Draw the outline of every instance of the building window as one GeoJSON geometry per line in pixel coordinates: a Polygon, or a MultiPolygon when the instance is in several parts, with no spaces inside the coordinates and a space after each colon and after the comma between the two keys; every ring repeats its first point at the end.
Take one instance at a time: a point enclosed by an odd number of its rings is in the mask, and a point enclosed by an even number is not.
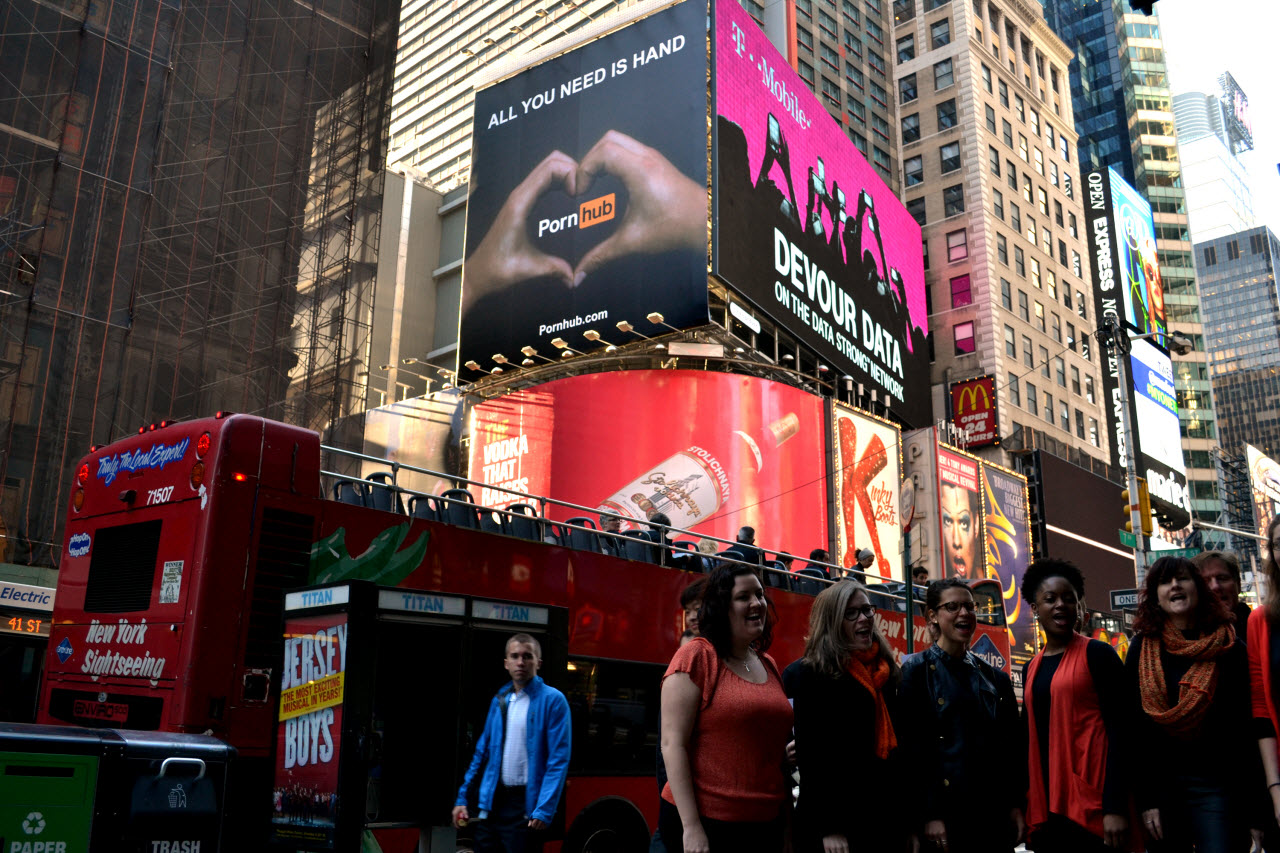
{"type": "Polygon", "coordinates": [[[1019,313],[1020,318],[1025,322],[1030,323],[1030,312],[1028,295],[1024,291],[1019,291],[1018,295],[1019,313]]]}
{"type": "Polygon", "coordinates": [[[1206,246],[1203,251],[1204,260],[1205,266],[1213,266],[1217,264],[1216,251],[1216,247],[1211,245],[1212,246],[1206,246]]]}
{"type": "Polygon", "coordinates": [[[1072,259],[1072,266],[1073,274],[1077,277],[1082,277],[1082,259],[1080,253],[1074,250],[1071,251],[1072,259]]]}
{"type": "Polygon", "coordinates": [[[930,28],[931,49],[937,49],[950,43],[951,39],[950,34],[950,23],[948,19],[942,19],[932,24],[930,28]]]}
{"type": "Polygon", "coordinates": [[[1060,186],[1059,173],[1056,162],[1050,162],[1049,166],[1050,168],[1050,178],[1051,184],[1055,187],[1060,186]]]}
{"type": "Polygon", "coordinates": [[[1059,402],[1059,425],[1062,430],[1069,433],[1071,428],[1070,411],[1068,404],[1065,402],[1059,402]]]}
{"type": "Polygon", "coordinates": [[[1098,422],[1095,418],[1091,417],[1088,419],[1089,423],[1089,440],[1092,445],[1096,447],[1100,446],[1099,441],[1099,427],[1098,422]]]}
{"type": "Polygon", "coordinates": [[[1085,399],[1092,404],[1096,403],[1095,386],[1094,378],[1092,374],[1085,374],[1085,399]]]}
{"type": "Polygon", "coordinates": [[[963,355],[975,352],[974,325],[972,321],[958,324],[953,328],[955,352],[956,355],[963,355]]]}
{"type": "Polygon", "coordinates": [[[1043,176],[1045,173],[1044,160],[1042,151],[1037,147],[1033,152],[1034,165],[1037,173],[1043,176]]]}
{"type": "Polygon", "coordinates": [[[968,257],[967,248],[967,235],[965,230],[961,229],[956,231],[950,232],[946,235],[946,239],[948,252],[948,262],[954,262],[966,259],[968,257]]]}
{"type": "Polygon", "coordinates": [[[1065,362],[1063,358],[1059,356],[1054,358],[1054,364],[1055,378],[1058,385],[1064,388],[1067,387],[1066,382],[1066,377],[1065,362]]]}
{"type": "Polygon", "coordinates": [[[1044,397],[1045,404],[1043,418],[1052,426],[1054,422],[1054,403],[1052,394],[1046,390],[1044,397]]]}
{"type": "Polygon", "coordinates": [[[1032,257],[1031,262],[1031,284],[1038,289],[1042,289],[1040,266],[1038,259],[1032,257]]]}
{"type": "Polygon", "coordinates": [[[938,8],[951,1],[949,0],[924,0],[924,10],[926,13],[938,8]]]}
{"type": "Polygon", "coordinates": [[[960,149],[959,141],[941,146],[940,153],[941,172],[944,174],[959,169],[961,164],[960,149]]]}
{"type": "Polygon", "coordinates": [[[1076,366],[1072,365],[1070,368],[1071,384],[1071,392],[1077,396],[1080,396],[1082,391],[1081,384],[1081,378],[1079,370],[1076,366]]]}
{"type": "Polygon", "coordinates": [[[991,69],[984,64],[981,64],[981,73],[982,79],[985,89],[988,93],[992,93],[993,89],[992,74],[991,69]]]}
{"type": "Polygon", "coordinates": [[[1058,343],[1062,343],[1062,339],[1061,318],[1055,313],[1050,314],[1050,333],[1052,338],[1058,343]]]}
{"type": "Polygon", "coordinates": [[[998,190],[993,190],[993,207],[992,205],[993,212],[996,216],[1003,220],[1004,216],[1004,205],[1002,193],[998,190]]]}
{"type": "Polygon", "coordinates": [[[1020,122],[1025,124],[1025,107],[1023,98],[1020,95],[1014,94],[1014,112],[1020,122]]]}
{"type": "Polygon", "coordinates": [[[1008,147],[1012,148],[1013,144],[1012,127],[1010,123],[1005,119],[1001,119],[1002,131],[1002,137],[1003,141],[1008,147]]]}
{"type": "Polygon", "coordinates": [[[822,78],[822,90],[825,97],[837,107],[841,106],[842,100],[842,92],[839,86],[824,76],[822,78]]]}
{"type": "MultiPolygon", "coordinates": [[[[1067,322],[1067,342],[1069,349],[1073,352],[1077,350],[1076,335],[1076,329],[1073,323],[1067,322]]],[[[1065,291],[1068,293],[1071,291],[1065,291]]]]}
{"type": "Polygon", "coordinates": [[[1020,391],[1020,384],[1017,376],[1010,374],[1007,387],[1010,401],[1013,406],[1021,406],[1020,391]]]}
{"type": "Polygon", "coordinates": [[[915,51],[914,34],[900,38],[896,41],[897,59],[898,63],[903,63],[915,58],[915,51]]]}
{"type": "Polygon", "coordinates": [[[954,185],[943,190],[944,212],[944,217],[948,217],[959,214],[964,212],[965,208],[963,189],[963,185],[954,185]]]}
{"type": "Polygon", "coordinates": [[[1022,195],[1025,201],[1030,203],[1032,200],[1032,192],[1033,186],[1029,175],[1025,174],[1022,177],[1022,195]]]}
{"type": "Polygon", "coordinates": [[[1016,192],[1018,188],[1016,165],[1013,160],[1006,160],[1006,169],[1008,186],[1016,192]]]}
{"type": "Polygon", "coordinates": [[[922,156],[915,156],[904,161],[904,172],[905,186],[910,187],[922,183],[923,179],[923,161],[922,156]]]}
{"type": "MultiPolygon", "coordinates": [[[[1042,239],[1041,246],[1046,255],[1052,259],[1053,255],[1052,244],[1052,236],[1050,230],[1047,226],[1042,226],[1041,231],[1042,239]]],[[[1056,299],[1056,294],[1051,293],[1056,299]]]]}
{"type": "Polygon", "coordinates": [[[904,77],[899,80],[899,101],[904,104],[911,102],[917,99],[918,96],[915,73],[904,77]]]}
{"type": "Polygon", "coordinates": [[[990,170],[993,175],[997,177],[1001,176],[1000,165],[1000,157],[998,151],[993,147],[989,145],[989,160],[990,170]]]}
{"type": "Polygon", "coordinates": [[[1019,206],[1015,203],[1011,202],[1009,206],[1010,212],[1010,222],[1015,231],[1019,233],[1021,232],[1021,214],[1019,206]]]}
{"type": "Polygon", "coordinates": [[[1019,157],[1025,162],[1029,162],[1028,141],[1025,135],[1019,133],[1019,157]]]}
{"type": "MultiPolygon", "coordinates": [[[[1038,364],[1041,375],[1046,378],[1050,378],[1050,374],[1049,353],[1047,347],[1038,347],[1039,353],[1039,357],[1038,364]]],[[[1039,302],[1036,306],[1039,307],[1039,302]]]]}
{"type": "Polygon", "coordinates": [[[1001,106],[1007,109],[1009,106],[1009,92],[1007,84],[1002,80],[998,81],[999,99],[1001,106]]]}
{"type": "Polygon", "coordinates": [[[1060,202],[1054,200],[1054,216],[1055,222],[1059,227],[1063,227],[1064,223],[1063,214],[1063,208],[1060,202]]]}
{"type": "Polygon", "coordinates": [[[950,282],[951,287],[952,307],[955,308],[966,306],[972,304],[972,296],[970,284],[970,275],[964,275],[952,278],[950,282]]]}
{"type": "Polygon", "coordinates": [[[934,65],[935,90],[941,90],[952,85],[954,81],[953,70],[953,59],[946,59],[934,65]]]}
{"type": "Polygon", "coordinates": [[[1005,235],[997,234],[996,239],[998,261],[1002,264],[1008,267],[1008,249],[1007,240],[1005,235]]]}
{"type": "MultiPolygon", "coordinates": [[[[895,24],[899,24],[915,17],[915,0],[894,0],[892,8],[893,10],[895,24]]],[[[846,1],[846,5],[852,5],[846,1]]]]}
{"type": "Polygon", "coordinates": [[[922,226],[926,224],[926,215],[925,198],[921,197],[916,199],[911,200],[906,203],[906,208],[909,214],[922,226]]]}
{"type": "Polygon", "coordinates": [[[1078,315],[1083,319],[1087,319],[1087,311],[1082,292],[1076,291],[1076,306],[1078,315]]]}
{"type": "Polygon", "coordinates": [[[989,105],[984,104],[986,126],[989,132],[993,134],[996,132],[995,115],[994,109],[989,105]]]}
{"type": "Polygon", "coordinates": [[[1023,336],[1022,341],[1023,361],[1026,366],[1030,368],[1034,368],[1035,364],[1031,339],[1027,336],[1023,336]]]}
{"type": "Polygon", "coordinates": [[[911,143],[919,140],[920,136],[920,123],[919,114],[913,114],[903,118],[901,122],[902,130],[902,140],[904,144],[911,143]]]}
{"type": "Polygon", "coordinates": [[[1007,357],[1016,358],[1017,355],[1015,341],[1015,334],[1012,327],[1005,325],[1004,329],[1005,349],[1007,357]]]}
{"type": "Polygon", "coordinates": [[[824,11],[819,10],[818,15],[820,28],[826,32],[830,38],[834,39],[838,38],[836,24],[834,19],[824,11]]]}
{"type": "Polygon", "coordinates": [[[1068,213],[1068,229],[1069,233],[1074,240],[1079,238],[1076,215],[1073,213],[1068,213]]]}
{"type": "Polygon", "coordinates": [[[1250,236],[1250,246],[1252,254],[1263,254],[1266,246],[1266,242],[1262,234],[1255,234],[1250,236]]]}
{"type": "Polygon", "coordinates": [[[1006,279],[1000,278],[1001,296],[1001,300],[1002,306],[1005,310],[1012,311],[1012,290],[1011,283],[1006,279]]]}
{"type": "Polygon", "coordinates": [[[1035,386],[1028,381],[1025,386],[1026,394],[1026,410],[1034,415],[1038,413],[1038,407],[1037,390],[1035,386]]]}
{"type": "Polygon", "coordinates": [[[941,131],[955,127],[957,122],[956,102],[954,98],[941,103],[937,107],[937,116],[938,130],[941,131]]]}
{"type": "Polygon", "coordinates": [[[1068,141],[1066,136],[1059,134],[1059,152],[1063,160],[1069,163],[1070,161],[1068,141]]]}
{"type": "Polygon", "coordinates": [[[1018,276],[1025,278],[1025,256],[1023,250],[1019,247],[1015,246],[1014,251],[1015,271],[1018,276]]]}
{"type": "Polygon", "coordinates": [[[812,89],[814,85],[815,78],[814,69],[810,64],[803,60],[798,60],[798,66],[799,74],[812,89]]]}
{"type": "Polygon", "coordinates": [[[1048,200],[1046,191],[1042,188],[1037,188],[1036,190],[1037,194],[1038,206],[1041,213],[1047,216],[1049,212],[1048,205],[1048,200]]]}
{"type": "Polygon", "coordinates": [[[1039,113],[1033,109],[1030,112],[1030,126],[1034,135],[1039,136],[1040,132],[1040,120],[1039,113]]]}

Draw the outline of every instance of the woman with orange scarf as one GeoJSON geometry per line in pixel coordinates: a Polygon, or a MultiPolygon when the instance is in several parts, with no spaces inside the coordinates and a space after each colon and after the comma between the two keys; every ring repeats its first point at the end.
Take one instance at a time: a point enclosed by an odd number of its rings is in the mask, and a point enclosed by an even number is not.
{"type": "Polygon", "coordinates": [[[858,796],[855,778],[884,791],[901,791],[893,720],[899,671],[887,642],[875,629],[875,609],[861,583],[846,579],[825,589],[813,602],[804,658],[789,666],[783,679],[794,705],[796,760],[800,774],[800,792],[796,810],[795,849],[801,852],[848,853],[851,849],[895,853],[906,848],[905,818],[895,812],[900,796],[870,797],[858,796]]]}
{"type": "Polygon", "coordinates": [[[1223,603],[1209,590],[1192,562],[1178,556],[1158,558],[1149,569],[1125,666],[1136,712],[1133,746],[1145,759],[1134,766],[1133,791],[1152,853],[1177,853],[1194,849],[1200,853],[1245,853],[1250,847],[1249,783],[1257,778],[1256,753],[1251,741],[1248,661],[1243,644],[1238,641],[1223,603]]]}

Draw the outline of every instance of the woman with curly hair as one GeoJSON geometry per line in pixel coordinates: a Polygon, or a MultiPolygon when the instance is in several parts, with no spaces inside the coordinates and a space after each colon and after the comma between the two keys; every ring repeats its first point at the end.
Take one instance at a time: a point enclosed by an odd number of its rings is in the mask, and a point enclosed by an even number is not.
{"type": "Polygon", "coordinates": [[[896,812],[900,798],[893,796],[868,799],[851,795],[851,779],[872,780],[885,791],[900,791],[897,743],[893,719],[899,671],[890,648],[875,626],[875,610],[863,584],[847,579],[826,588],[813,602],[804,658],[788,667],[788,690],[794,703],[796,760],[802,778],[796,812],[795,850],[847,853],[850,849],[894,853],[906,847],[905,816],[896,812]]]}
{"type": "Polygon", "coordinates": [[[700,636],[689,641],[675,654],[664,677],[661,695],[661,747],[668,774],[660,805],[659,827],[669,853],[735,853],[740,850],[773,853],[783,848],[784,808],[790,794],[784,767],[793,717],[776,664],[767,653],[772,637],[773,615],[755,568],[739,564],[724,564],[709,576],[698,618],[700,636]]]}
{"type": "Polygon", "coordinates": [[[1266,848],[1280,849],[1280,835],[1275,822],[1280,816],[1280,757],[1277,746],[1277,732],[1280,728],[1277,712],[1277,686],[1280,682],[1277,670],[1280,666],[1280,576],[1280,566],[1276,565],[1280,551],[1280,513],[1267,525],[1266,538],[1262,546],[1264,555],[1263,574],[1267,580],[1260,606],[1253,610],[1248,619],[1247,645],[1251,687],[1252,715],[1267,786],[1272,814],[1267,831],[1266,848]]]}
{"type": "Polygon", "coordinates": [[[1247,809],[1248,782],[1255,778],[1247,720],[1250,712],[1248,664],[1244,646],[1237,640],[1226,606],[1208,588],[1192,561],[1178,557],[1157,558],[1148,571],[1125,666],[1135,707],[1132,747],[1147,758],[1135,766],[1133,790],[1152,853],[1248,851],[1250,843],[1247,809]]]}
{"type": "Polygon", "coordinates": [[[1028,791],[1026,819],[1030,835],[1029,846],[1039,853],[1092,853],[1129,847],[1128,794],[1122,753],[1128,733],[1124,666],[1110,645],[1076,633],[1085,578],[1073,563],[1048,558],[1032,564],[1024,575],[1022,593],[1034,612],[1045,635],[1045,646],[1027,665],[1024,681],[1024,711],[1028,740],[1028,791]]]}

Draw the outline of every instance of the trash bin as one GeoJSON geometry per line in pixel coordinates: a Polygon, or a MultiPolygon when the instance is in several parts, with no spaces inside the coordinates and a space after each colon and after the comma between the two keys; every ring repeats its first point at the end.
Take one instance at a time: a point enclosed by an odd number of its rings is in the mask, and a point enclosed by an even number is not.
{"type": "Polygon", "coordinates": [[[0,724],[0,851],[19,851],[23,853],[84,853],[88,851],[94,820],[95,796],[104,749],[103,731],[33,725],[0,724]]]}
{"type": "Polygon", "coordinates": [[[26,853],[86,853],[91,850],[149,853],[217,853],[221,839],[228,770],[236,751],[214,737],[154,732],[51,726],[0,724],[0,851],[26,853]]]}

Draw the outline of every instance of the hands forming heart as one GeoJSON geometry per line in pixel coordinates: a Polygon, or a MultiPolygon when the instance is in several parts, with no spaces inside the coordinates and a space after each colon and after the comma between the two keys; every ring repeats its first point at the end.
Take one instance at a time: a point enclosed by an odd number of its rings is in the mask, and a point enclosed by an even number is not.
{"type": "Polygon", "coordinates": [[[555,277],[572,289],[605,264],[631,254],[652,253],[707,245],[707,191],[675,168],[661,153],[618,131],[609,130],[579,162],[558,150],[550,153],[512,190],[482,241],[466,262],[463,311],[485,294],[537,277],[555,277]],[[603,172],[617,177],[629,194],[629,205],[613,235],[590,249],[573,269],[563,258],[549,255],[532,245],[525,225],[534,203],[542,194],[559,184],[572,197],[587,193],[596,176],[603,172]]]}

